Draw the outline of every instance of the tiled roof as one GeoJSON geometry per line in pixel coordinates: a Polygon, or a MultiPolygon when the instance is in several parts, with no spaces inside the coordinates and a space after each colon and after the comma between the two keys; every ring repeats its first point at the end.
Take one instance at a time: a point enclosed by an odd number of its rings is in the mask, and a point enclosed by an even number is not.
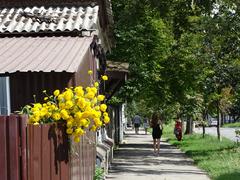
{"type": "Polygon", "coordinates": [[[39,32],[54,32],[58,31],[62,32],[71,31],[94,30],[98,29],[97,28],[98,11],[99,7],[97,6],[92,7],[88,6],[84,8],[85,7],[70,7],[72,8],[64,7],[65,8],[57,7],[50,7],[46,8],[42,6],[43,7],[9,8],[11,9],[6,8],[0,9],[0,34],[7,33],[15,33],[34,32],[32,33],[39,32]]]}
{"type": "Polygon", "coordinates": [[[64,37],[24,37],[0,38],[0,74],[6,73],[23,72],[29,72],[27,71],[36,72],[50,72],[52,71],[57,72],[61,72],[63,71],[72,73],[77,71],[84,57],[89,50],[90,46],[92,42],[92,37],[64,37]]]}

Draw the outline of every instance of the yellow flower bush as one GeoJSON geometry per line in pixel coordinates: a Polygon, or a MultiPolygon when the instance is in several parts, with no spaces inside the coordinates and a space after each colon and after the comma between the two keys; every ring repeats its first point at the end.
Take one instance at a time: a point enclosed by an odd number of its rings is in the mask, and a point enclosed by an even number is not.
{"type": "MultiPolygon", "coordinates": [[[[81,86],[66,88],[62,93],[58,89],[53,92],[53,95],[47,95],[46,91],[43,91],[46,95],[44,99],[44,103],[35,103],[31,105],[24,106],[28,110],[24,112],[27,113],[29,117],[29,124],[39,125],[40,124],[64,122],[67,128],[66,133],[71,136],[73,136],[73,140],[76,142],[80,142],[80,136],[84,135],[87,129],[94,131],[98,130],[102,126],[109,123],[110,119],[107,112],[107,106],[108,105],[104,104],[105,96],[98,94],[98,89],[99,85],[97,81],[91,86],[84,88],[81,86]]],[[[88,74],[91,75],[93,71],[88,71],[88,74]]],[[[106,74],[103,79],[108,80],[106,74]]]]}

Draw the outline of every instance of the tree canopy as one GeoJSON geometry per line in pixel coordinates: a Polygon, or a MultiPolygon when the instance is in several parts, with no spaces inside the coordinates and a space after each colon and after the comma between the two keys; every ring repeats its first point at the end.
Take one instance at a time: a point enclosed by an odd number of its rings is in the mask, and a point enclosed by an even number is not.
{"type": "Polygon", "coordinates": [[[134,110],[139,111],[142,107],[146,107],[146,114],[151,111],[159,111],[166,116],[166,119],[179,115],[186,116],[193,118],[199,118],[203,112],[216,114],[218,110],[223,113],[227,113],[237,117],[239,116],[240,94],[239,84],[240,62],[240,21],[239,10],[240,4],[230,0],[220,1],[209,0],[205,1],[191,0],[193,1],[181,0],[128,0],[124,1],[118,0],[112,0],[113,10],[115,24],[116,46],[108,57],[112,60],[130,62],[130,68],[129,79],[119,93],[119,97],[127,97],[130,106],[133,99],[135,104],[142,104],[134,110]]]}

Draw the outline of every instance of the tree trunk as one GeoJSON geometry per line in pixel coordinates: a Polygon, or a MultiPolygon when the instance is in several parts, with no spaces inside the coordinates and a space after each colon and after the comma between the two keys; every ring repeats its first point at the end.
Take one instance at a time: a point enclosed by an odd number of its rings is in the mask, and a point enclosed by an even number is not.
{"type": "Polygon", "coordinates": [[[205,131],[206,133],[205,128],[205,124],[207,116],[207,114],[208,114],[206,110],[204,112],[203,110],[202,117],[203,122],[202,125],[202,136],[204,139],[205,135],[205,131]]]}
{"type": "Polygon", "coordinates": [[[202,132],[202,137],[205,138],[205,124],[203,124],[202,126],[203,134],[202,132]]]}
{"type": "Polygon", "coordinates": [[[224,125],[225,117],[226,116],[222,113],[220,113],[221,117],[221,125],[220,126],[224,125]]]}
{"type": "Polygon", "coordinates": [[[220,128],[221,124],[221,118],[219,106],[219,102],[217,105],[217,134],[218,140],[222,141],[221,140],[220,128]]]}
{"type": "Polygon", "coordinates": [[[187,119],[186,129],[185,134],[192,134],[193,132],[193,123],[192,118],[188,116],[187,119]]]}

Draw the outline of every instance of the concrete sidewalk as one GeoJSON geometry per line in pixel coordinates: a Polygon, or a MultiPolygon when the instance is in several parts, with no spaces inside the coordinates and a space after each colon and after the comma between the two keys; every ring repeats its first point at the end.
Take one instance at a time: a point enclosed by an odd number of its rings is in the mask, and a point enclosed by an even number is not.
{"type": "Polygon", "coordinates": [[[114,154],[114,159],[108,174],[106,177],[107,180],[209,180],[209,178],[204,171],[200,170],[193,164],[193,160],[189,158],[183,153],[178,149],[170,145],[166,142],[161,142],[160,153],[158,157],[153,154],[152,142],[152,138],[150,134],[146,135],[141,130],[139,135],[135,135],[133,131],[129,130],[125,136],[126,143],[121,145],[118,150],[114,154]]]}

